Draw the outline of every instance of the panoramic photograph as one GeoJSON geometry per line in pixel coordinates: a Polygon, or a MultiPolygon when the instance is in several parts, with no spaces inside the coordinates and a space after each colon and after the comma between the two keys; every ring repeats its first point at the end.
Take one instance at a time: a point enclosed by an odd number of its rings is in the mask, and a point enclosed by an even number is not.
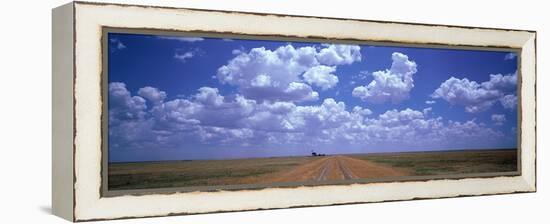
{"type": "Polygon", "coordinates": [[[518,171],[518,56],[515,52],[496,49],[462,49],[441,47],[401,46],[378,44],[349,44],[300,41],[246,39],[165,34],[146,34],[109,32],[106,38],[107,74],[107,88],[105,94],[107,101],[107,174],[108,190],[126,190],[186,187],[216,187],[282,184],[330,184],[338,181],[397,180],[419,177],[449,177],[465,175],[487,175],[518,171]]]}

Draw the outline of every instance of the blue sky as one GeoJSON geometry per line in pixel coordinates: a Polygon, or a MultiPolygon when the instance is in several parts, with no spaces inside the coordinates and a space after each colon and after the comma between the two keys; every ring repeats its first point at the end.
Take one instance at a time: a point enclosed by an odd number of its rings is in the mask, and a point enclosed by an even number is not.
{"type": "Polygon", "coordinates": [[[517,119],[517,60],[514,53],[508,52],[313,43],[126,34],[110,33],[109,39],[109,161],[134,161],[214,159],[306,155],[313,150],[326,154],[463,149],[515,148],[517,119]]]}

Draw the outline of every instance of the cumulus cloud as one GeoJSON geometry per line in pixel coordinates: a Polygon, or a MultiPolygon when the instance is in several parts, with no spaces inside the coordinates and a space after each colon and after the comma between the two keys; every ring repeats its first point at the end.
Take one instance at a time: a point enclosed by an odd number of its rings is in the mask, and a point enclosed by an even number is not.
{"type": "Polygon", "coordinates": [[[459,144],[467,144],[475,142],[477,144],[492,142],[503,137],[503,133],[491,129],[487,127],[482,123],[478,123],[474,120],[470,120],[465,122],[451,121],[453,120],[444,121],[442,117],[431,117],[426,113],[408,108],[404,110],[390,110],[382,114],[376,119],[367,119],[365,123],[366,127],[363,132],[368,134],[370,142],[383,144],[404,143],[426,147],[431,147],[435,146],[448,147],[450,138],[454,142],[466,141],[459,144]]]}
{"type": "Polygon", "coordinates": [[[163,101],[166,97],[167,96],[165,92],[153,87],[147,86],[146,87],[140,88],[138,91],[138,95],[150,101],[154,104],[158,104],[163,102],[163,101]]]}
{"type": "Polygon", "coordinates": [[[491,114],[491,119],[494,123],[496,125],[503,125],[506,120],[506,116],[503,114],[493,114],[492,116],[491,114]]]}
{"type": "Polygon", "coordinates": [[[221,83],[238,86],[243,94],[249,98],[261,100],[266,99],[281,99],[296,101],[300,101],[317,99],[310,97],[316,93],[308,86],[293,84],[292,88],[290,83],[300,83],[299,75],[308,69],[314,62],[314,58],[312,59],[315,49],[311,47],[307,47],[296,49],[290,44],[273,51],[262,48],[254,48],[248,53],[242,52],[228,62],[228,64],[218,68],[217,77],[221,83]],[[302,91],[294,91],[299,88],[302,91]],[[297,93],[304,93],[302,95],[297,93]]]}
{"type": "Polygon", "coordinates": [[[482,88],[481,85],[474,81],[469,81],[467,78],[459,79],[452,77],[440,85],[431,96],[436,99],[441,98],[452,104],[464,105],[467,112],[473,113],[483,111],[489,109],[493,104],[495,99],[499,98],[501,94],[498,90],[494,90],[482,88]]]}
{"type": "Polygon", "coordinates": [[[357,61],[361,61],[360,47],[356,45],[344,45],[338,44],[336,45],[324,44],[324,48],[320,50],[316,56],[319,62],[326,65],[335,65],[350,64],[357,61]]]}
{"type": "Polygon", "coordinates": [[[499,99],[499,100],[504,108],[509,109],[516,109],[517,107],[517,96],[513,94],[508,94],[510,95],[506,95],[499,99]]]}
{"type": "Polygon", "coordinates": [[[391,68],[386,70],[373,72],[372,75],[374,79],[367,86],[358,86],[353,89],[352,95],[366,101],[374,103],[383,103],[389,101],[393,103],[398,103],[409,98],[409,92],[414,86],[413,76],[417,71],[417,64],[413,61],[409,60],[408,56],[398,52],[394,52],[392,55],[392,63],[391,68]]]}
{"type": "Polygon", "coordinates": [[[116,130],[112,137],[118,148],[178,148],[185,144],[222,145],[277,145],[282,146],[312,144],[349,144],[379,146],[403,143],[421,147],[443,147],[449,144],[449,139],[467,144],[491,144],[503,138],[501,133],[473,120],[462,122],[446,120],[440,117],[432,117],[431,107],[420,111],[408,108],[403,110],[389,110],[377,116],[372,116],[373,112],[367,108],[356,106],[350,108],[343,102],[330,98],[325,99],[319,105],[301,105],[288,101],[256,101],[239,94],[233,95],[222,95],[219,89],[205,86],[198,89],[196,93],[186,98],[166,99],[166,93],[153,87],[144,87],[138,90],[139,96],[133,96],[123,83],[109,83],[110,107],[110,130],[116,130]],[[153,106],[148,108],[146,102],[151,102],[153,106]]]}
{"type": "Polygon", "coordinates": [[[294,111],[297,106],[293,103],[287,102],[282,102],[268,103],[264,102],[261,106],[267,111],[274,114],[287,114],[293,111],[294,111]]]}
{"type": "Polygon", "coordinates": [[[399,111],[395,109],[387,111],[379,116],[381,122],[388,126],[393,126],[408,122],[416,119],[420,119],[424,118],[424,113],[410,109],[411,108],[407,108],[404,110],[399,111]]]}
{"type": "Polygon", "coordinates": [[[335,128],[342,124],[340,123],[347,122],[350,118],[350,113],[346,110],[346,106],[344,102],[337,102],[331,98],[326,98],[320,106],[302,106],[296,107],[296,110],[289,114],[289,120],[293,125],[295,127],[302,131],[313,131],[317,130],[335,128]]]}
{"type": "Polygon", "coordinates": [[[444,82],[432,93],[431,97],[435,99],[442,99],[453,105],[460,105],[464,106],[467,112],[474,113],[484,111],[492,107],[499,99],[504,107],[513,107],[515,104],[516,98],[514,98],[515,94],[517,79],[517,71],[516,73],[505,75],[498,74],[494,75],[490,74],[490,80],[480,84],[475,81],[471,81],[466,78],[460,79],[453,77],[450,78],[444,82]]]}
{"type": "Polygon", "coordinates": [[[332,74],[336,71],[336,67],[332,67],[321,65],[319,65],[311,68],[304,73],[303,76],[306,82],[310,84],[313,84],[317,86],[322,88],[324,90],[334,87],[338,82],[338,78],[336,75],[332,74]]]}
{"type": "Polygon", "coordinates": [[[109,91],[109,119],[115,122],[119,120],[134,120],[139,119],[144,117],[147,107],[143,98],[138,96],[132,96],[130,92],[126,88],[126,84],[119,82],[112,82],[109,85],[108,93],[109,91]]]}
{"type": "Polygon", "coordinates": [[[267,99],[280,99],[284,101],[292,101],[296,99],[300,99],[297,101],[303,100],[307,101],[308,100],[317,100],[319,96],[317,92],[313,91],[311,87],[309,85],[299,82],[292,82],[288,84],[287,88],[283,90],[284,97],[265,96],[264,98],[267,99]]]}
{"type": "Polygon", "coordinates": [[[354,111],[352,112],[360,115],[363,116],[367,116],[372,114],[373,113],[370,109],[359,107],[361,106],[355,106],[352,111],[354,111]]]}
{"type": "Polygon", "coordinates": [[[338,78],[334,73],[336,69],[336,65],[347,64],[360,60],[359,46],[351,45],[326,45],[318,51],[315,47],[308,46],[296,48],[289,44],[278,48],[274,50],[270,50],[263,47],[254,48],[247,52],[243,49],[239,49],[233,52],[236,56],[218,69],[216,77],[222,84],[237,86],[240,92],[247,98],[261,101],[266,100],[272,101],[276,100],[291,101],[295,102],[317,100],[319,94],[309,85],[313,85],[325,90],[334,87],[338,82],[338,78]]]}
{"type": "Polygon", "coordinates": [[[490,74],[490,80],[486,82],[481,83],[481,86],[485,89],[491,89],[498,90],[506,92],[515,90],[517,85],[517,72],[514,72],[514,73],[506,75],[498,74],[490,74]]]}
{"type": "Polygon", "coordinates": [[[196,101],[208,106],[219,106],[223,104],[224,98],[223,96],[219,95],[219,92],[217,88],[206,87],[202,87],[198,89],[199,93],[198,93],[193,97],[197,100],[196,101]]]}

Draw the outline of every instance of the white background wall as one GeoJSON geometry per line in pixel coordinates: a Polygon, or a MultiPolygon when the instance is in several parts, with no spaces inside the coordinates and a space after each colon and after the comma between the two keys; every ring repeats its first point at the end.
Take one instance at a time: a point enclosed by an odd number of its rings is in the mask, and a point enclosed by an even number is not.
{"type": "MultiPolygon", "coordinates": [[[[155,1],[157,5],[303,15],[354,18],[363,19],[493,27],[538,30],[538,141],[538,193],[414,201],[263,211],[111,221],[110,223],[340,223],[447,223],[539,223],[549,220],[550,191],[548,187],[550,164],[547,148],[550,144],[549,138],[545,136],[549,129],[550,118],[543,115],[550,113],[548,98],[549,91],[547,74],[549,69],[550,14],[544,0],[496,1],[465,0],[457,1],[425,1],[397,0],[361,1],[340,0],[334,1],[300,1],[294,0],[260,1],[233,0],[219,1],[211,0],[181,1],[155,1]]],[[[0,149],[2,153],[0,157],[0,223],[64,223],[62,219],[51,215],[50,197],[51,183],[51,82],[51,9],[67,2],[63,0],[44,1],[4,1],[0,7],[0,149]]],[[[154,1],[134,1],[128,0],[118,2],[131,3],[145,3],[154,1]]]]}

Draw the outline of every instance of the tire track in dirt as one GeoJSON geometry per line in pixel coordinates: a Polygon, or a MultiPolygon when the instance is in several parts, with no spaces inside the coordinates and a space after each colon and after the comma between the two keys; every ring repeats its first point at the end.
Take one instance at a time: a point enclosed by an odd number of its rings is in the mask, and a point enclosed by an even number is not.
{"type": "Polygon", "coordinates": [[[276,173],[270,174],[260,178],[259,182],[264,183],[291,182],[307,182],[311,181],[316,182],[339,180],[348,180],[368,178],[393,177],[398,176],[406,176],[408,173],[402,171],[391,167],[373,163],[368,161],[352,158],[348,156],[327,156],[301,165],[290,170],[283,171],[276,173]]]}
{"type": "Polygon", "coordinates": [[[344,164],[340,158],[337,158],[338,164],[338,166],[345,180],[353,179],[357,179],[357,177],[352,173],[354,172],[350,171],[348,167],[344,165],[344,164]]]}
{"type": "Polygon", "coordinates": [[[326,176],[329,165],[329,160],[326,160],[323,164],[322,169],[319,175],[316,179],[316,181],[325,181],[327,178],[327,176],[326,176]]]}

